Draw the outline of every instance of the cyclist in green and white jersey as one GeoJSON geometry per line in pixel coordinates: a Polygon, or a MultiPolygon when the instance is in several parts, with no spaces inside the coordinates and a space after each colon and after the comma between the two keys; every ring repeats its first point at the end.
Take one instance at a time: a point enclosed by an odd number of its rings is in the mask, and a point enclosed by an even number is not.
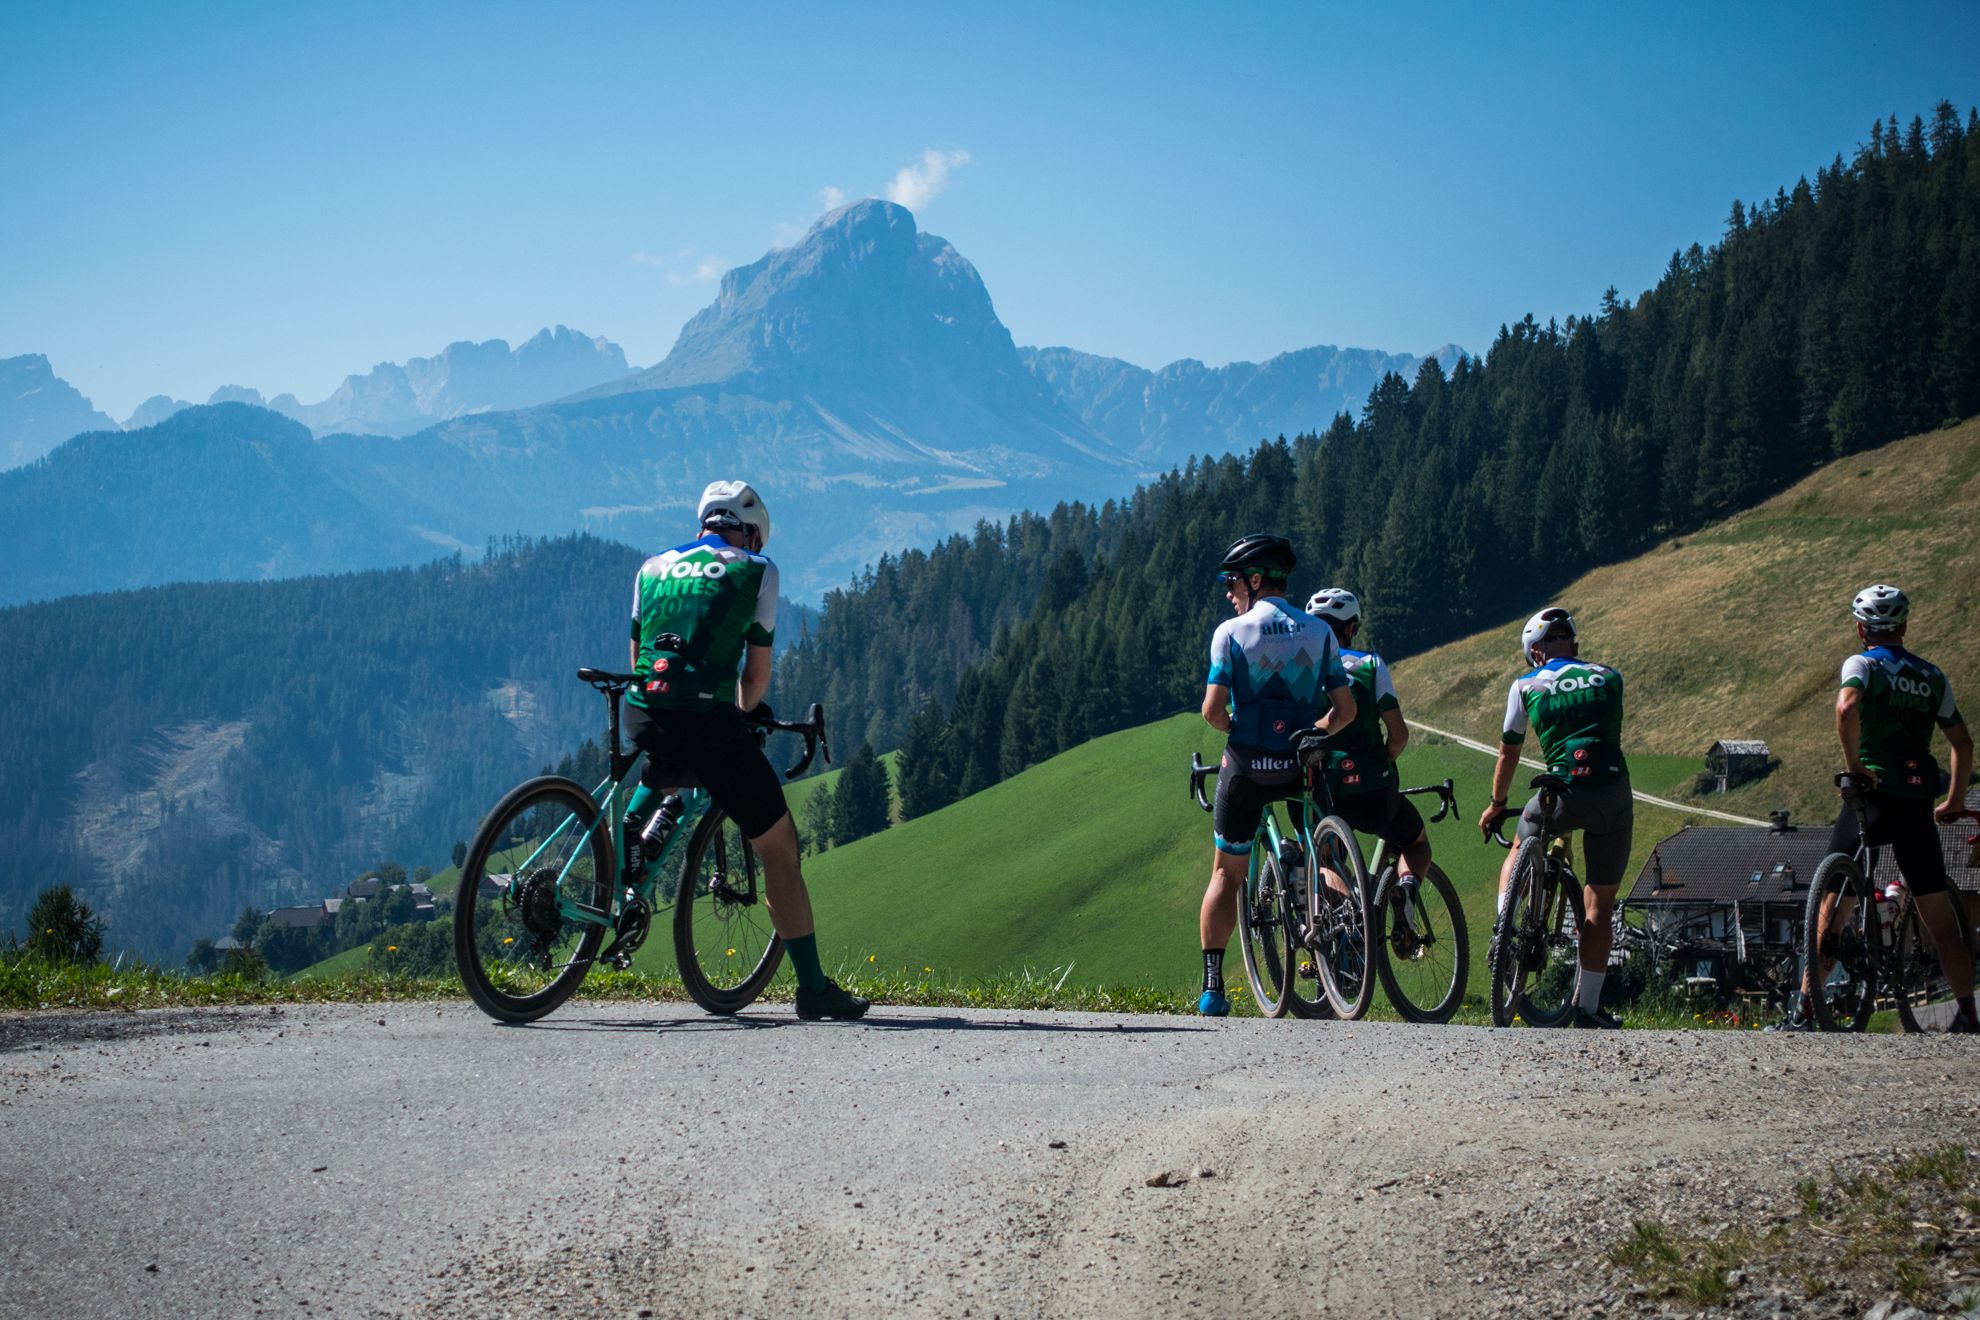
{"type": "MultiPolygon", "coordinates": [[[[1579,829],[1583,836],[1585,894],[1579,938],[1579,970],[1573,1026],[1614,1028],[1618,1023],[1599,1009],[1612,941],[1612,914],[1633,838],[1633,797],[1621,741],[1623,714],[1623,677],[1613,668],[1579,658],[1575,621],[1567,610],[1552,606],[1535,614],[1522,629],[1521,655],[1536,667],[1513,681],[1508,696],[1490,803],[1480,819],[1481,834],[1488,835],[1508,811],[1507,797],[1528,727],[1537,734],[1548,772],[1569,781],[1547,826],[1557,838],[1579,829]]],[[[1539,793],[1522,810],[1518,836],[1522,840],[1538,834],[1541,821],[1539,793]]],[[[1512,850],[1501,869],[1499,903],[1503,911],[1517,853],[1512,850]]]]}
{"type": "Polygon", "coordinates": [[[1381,838],[1398,860],[1398,884],[1408,897],[1430,864],[1433,856],[1424,823],[1414,804],[1400,793],[1395,763],[1410,739],[1388,667],[1379,654],[1350,647],[1360,628],[1361,604],[1354,593],[1336,586],[1316,593],[1308,600],[1305,612],[1329,623],[1340,645],[1340,656],[1354,699],[1355,718],[1326,740],[1325,770],[1335,812],[1357,831],[1381,838]]]}
{"type": "Polygon", "coordinates": [[[762,552],[770,531],[769,515],[758,494],[743,481],[718,481],[706,487],[697,508],[700,537],[648,559],[639,570],[631,609],[632,669],[644,680],[626,693],[623,732],[647,756],[641,784],[628,807],[629,820],[641,812],[652,795],[692,775],[742,831],[763,864],[766,903],[797,974],[796,1008],[800,1018],[859,1018],[869,1003],[826,978],[819,963],[810,898],[801,873],[797,835],[776,774],[742,715],[746,710],[770,714],[763,700],[770,676],[778,593],[778,569],[762,552]]]}
{"type": "MultiPolygon", "coordinates": [[[[1834,712],[1846,770],[1866,784],[1863,803],[1872,845],[1889,847],[1931,938],[1959,1007],[1951,1032],[1980,1033],[1973,995],[1974,965],[1971,951],[1963,950],[1949,892],[1951,884],[1935,819],[1954,819],[1962,810],[1973,767],[1973,743],[1942,670],[1904,647],[1910,604],[1904,592],[1887,584],[1874,584],[1854,596],[1851,609],[1864,650],[1844,660],[1834,712]],[[1949,782],[1944,799],[1934,807],[1941,773],[1931,748],[1934,725],[1944,731],[1951,751],[1949,782]]],[[[1832,830],[1829,852],[1854,853],[1860,838],[1856,811],[1845,807],[1832,830]]],[[[1805,968],[1802,1000],[1781,1027],[1791,1030],[1813,1029],[1807,1010],[1805,968]]]]}

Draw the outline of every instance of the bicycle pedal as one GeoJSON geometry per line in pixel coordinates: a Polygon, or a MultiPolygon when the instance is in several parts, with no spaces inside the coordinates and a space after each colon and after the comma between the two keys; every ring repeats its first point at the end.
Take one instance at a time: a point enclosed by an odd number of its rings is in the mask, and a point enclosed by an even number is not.
{"type": "Polygon", "coordinates": [[[629,953],[619,953],[610,956],[606,961],[615,970],[622,972],[630,971],[633,960],[629,953]]]}

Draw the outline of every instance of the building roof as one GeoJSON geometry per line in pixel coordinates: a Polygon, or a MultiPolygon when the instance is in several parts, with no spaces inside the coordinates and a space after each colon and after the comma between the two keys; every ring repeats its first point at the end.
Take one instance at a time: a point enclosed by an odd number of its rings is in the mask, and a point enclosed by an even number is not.
{"type": "Polygon", "coordinates": [[[326,913],[333,916],[338,912],[345,901],[343,898],[334,897],[323,900],[323,907],[326,913]]]}
{"type": "Polygon", "coordinates": [[[1722,739],[1713,743],[1707,754],[1743,755],[1766,756],[1771,755],[1771,749],[1765,741],[1753,740],[1722,739]]]}
{"type": "Polygon", "coordinates": [[[230,935],[212,943],[213,951],[221,953],[239,950],[244,947],[239,941],[230,935]]]}
{"type": "Polygon", "coordinates": [[[378,894],[383,882],[375,876],[369,876],[352,882],[347,887],[346,893],[349,897],[361,899],[373,897],[378,894]]]}
{"type": "MultiPolygon", "coordinates": [[[[1734,901],[1805,902],[1808,883],[1828,850],[1830,826],[1823,823],[1780,833],[1760,827],[1686,827],[1657,844],[1628,893],[1627,904],[1727,904],[1734,901]]],[[[1951,879],[1960,889],[1980,892],[1980,868],[1974,865],[1975,846],[1968,842],[1980,831],[1980,822],[1968,819],[1938,826],[1951,879]]],[[[1877,876],[1885,881],[1899,874],[1887,849],[1879,852],[1877,876]]],[[[1980,787],[1968,792],[1967,807],[1980,811],[1980,787]]]]}
{"type": "Polygon", "coordinates": [[[269,924],[277,928],[312,928],[328,921],[328,915],[320,903],[315,905],[282,907],[271,910],[268,916],[269,924]]]}

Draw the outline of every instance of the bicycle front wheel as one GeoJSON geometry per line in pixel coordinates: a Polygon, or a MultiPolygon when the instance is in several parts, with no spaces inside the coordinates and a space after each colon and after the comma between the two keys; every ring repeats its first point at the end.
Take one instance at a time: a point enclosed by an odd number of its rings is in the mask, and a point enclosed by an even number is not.
{"type": "Polygon", "coordinates": [[[1565,1022],[1574,1009],[1574,994],[1578,968],[1578,934],[1581,911],[1580,885],[1557,868],[1548,866],[1538,837],[1521,842],[1511,877],[1507,901],[1497,920],[1490,959],[1492,976],[1492,1019],[1495,1026],[1510,1026],[1516,1017],[1535,1027],[1556,1027],[1565,1022]]]}
{"type": "Polygon", "coordinates": [[[1408,1022],[1439,1024],[1448,1022],[1461,1003],[1468,975],[1468,937],[1464,913],[1449,878],[1433,863],[1411,893],[1404,893],[1393,870],[1385,871],[1375,906],[1375,942],[1379,952],[1378,971],[1384,991],[1397,1012],[1408,1022]]]}
{"type": "Polygon", "coordinates": [[[616,869],[608,830],[602,826],[599,809],[580,784],[559,776],[544,776],[524,782],[504,796],[479,827],[463,863],[454,914],[455,954],[464,987],[475,1003],[497,1021],[528,1022],[540,1018],[567,1000],[586,976],[603,936],[616,869]],[[598,921],[582,919],[587,913],[598,913],[598,921]]]}
{"type": "Polygon", "coordinates": [[[1239,910],[1242,953],[1248,980],[1260,1014],[1269,1018],[1281,1018],[1289,1008],[1292,954],[1286,922],[1285,875],[1278,858],[1265,853],[1247,878],[1239,910]]]}
{"type": "Polygon", "coordinates": [[[1820,863],[1809,885],[1802,935],[1802,965],[1808,989],[1808,1006],[1819,1028],[1825,1031],[1862,1031],[1875,1007],[1877,988],[1876,943],[1880,935],[1868,884],[1858,863],[1848,854],[1831,853],[1820,863]]]}
{"type": "Polygon", "coordinates": [[[785,950],[768,913],[761,862],[738,827],[717,808],[710,809],[690,839],[675,900],[674,943],[680,973],[687,992],[706,1012],[733,1015],[755,1001],[777,970],[785,950]]]}
{"type": "MultiPolygon", "coordinates": [[[[1946,1032],[1957,1014],[1957,1004],[1935,945],[1918,912],[1914,898],[1904,904],[1904,915],[1898,920],[1897,964],[1898,968],[1897,1005],[1900,1024],[1906,1033],[1946,1032]]],[[[1962,945],[1969,948],[1971,934],[1965,910],[1964,895],[1956,886],[1949,891],[1962,945]]]]}
{"type": "Polygon", "coordinates": [[[1322,988],[1336,1016],[1351,1021],[1364,1015],[1373,997],[1376,973],[1371,963],[1372,898],[1359,847],[1351,829],[1337,816],[1325,816],[1314,827],[1307,871],[1317,892],[1308,944],[1314,955],[1322,988]]]}

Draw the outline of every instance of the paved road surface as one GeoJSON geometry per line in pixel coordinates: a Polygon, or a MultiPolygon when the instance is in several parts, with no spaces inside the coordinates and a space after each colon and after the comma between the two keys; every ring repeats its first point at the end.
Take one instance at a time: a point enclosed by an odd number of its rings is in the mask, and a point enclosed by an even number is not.
{"type": "Polygon", "coordinates": [[[1607,1272],[1582,1267],[1639,1213],[1736,1216],[1810,1167],[1973,1128],[1980,1053],[1945,1039],[1774,1038],[1732,1033],[1585,1033],[878,1008],[864,1024],[798,1024],[782,1006],[723,1021],[680,1006],[578,1004],[527,1030],[494,1026],[465,1004],[0,1018],[0,1315],[567,1315],[1000,1316],[1541,1313],[1628,1304],[1607,1272]]]}

